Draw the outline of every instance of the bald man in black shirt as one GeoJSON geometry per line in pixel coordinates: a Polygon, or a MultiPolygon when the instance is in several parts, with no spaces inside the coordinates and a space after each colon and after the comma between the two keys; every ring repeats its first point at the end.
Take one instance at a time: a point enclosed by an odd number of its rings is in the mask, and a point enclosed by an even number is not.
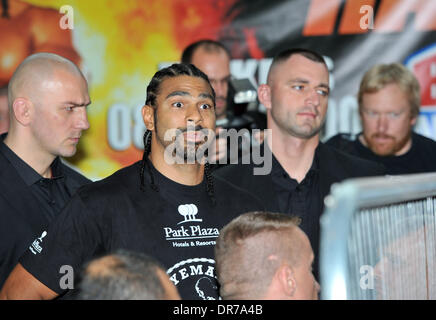
{"type": "Polygon", "coordinates": [[[43,232],[50,222],[60,211],[78,187],[89,182],[86,178],[64,165],[59,157],[69,157],[75,154],[81,133],[89,127],[85,108],[90,102],[86,80],[76,65],[64,58],[54,54],[39,53],[28,57],[19,66],[10,80],[9,89],[10,127],[8,132],[0,136],[0,287],[25,250],[36,236],[43,239],[43,232]]]}

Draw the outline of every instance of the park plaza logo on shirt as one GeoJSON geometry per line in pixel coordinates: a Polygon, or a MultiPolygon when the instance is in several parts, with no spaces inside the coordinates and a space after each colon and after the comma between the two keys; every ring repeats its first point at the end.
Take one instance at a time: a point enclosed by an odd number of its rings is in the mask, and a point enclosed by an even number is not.
{"type": "Polygon", "coordinates": [[[179,221],[176,227],[165,227],[163,228],[165,239],[172,242],[173,247],[190,247],[215,245],[215,240],[219,234],[218,228],[210,227],[205,227],[200,224],[204,220],[197,217],[198,213],[198,207],[194,204],[183,204],[178,206],[178,214],[183,217],[183,220],[179,221]]]}
{"type": "Polygon", "coordinates": [[[187,204],[183,205],[179,205],[178,210],[179,214],[183,216],[184,218],[185,219],[177,224],[180,224],[188,222],[192,222],[196,221],[198,222],[202,222],[202,219],[196,219],[195,216],[196,216],[198,212],[198,207],[193,204],[187,204]]]}
{"type": "Polygon", "coordinates": [[[42,240],[47,234],[47,232],[45,230],[41,235],[41,236],[34,240],[29,248],[32,253],[36,255],[37,254],[41,253],[41,252],[43,249],[41,245],[42,241],[42,240]]]}

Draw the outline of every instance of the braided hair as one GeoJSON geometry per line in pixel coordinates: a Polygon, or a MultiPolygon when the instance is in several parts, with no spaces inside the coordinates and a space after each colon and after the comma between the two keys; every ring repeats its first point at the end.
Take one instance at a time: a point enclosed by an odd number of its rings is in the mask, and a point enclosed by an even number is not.
{"type": "MultiPolygon", "coordinates": [[[[155,109],[157,108],[156,99],[162,83],[165,79],[184,75],[202,78],[209,84],[214,99],[215,101],[215,93],[206,75],[192,64],[181,63],[179,64],[174,64],[155,73],[148,86],[147,87],[147,95],[145,104],[155,109]]],[[[140,187],[141,191],[145,192],[145,170],[147,167],[147,171],[150,177],[152,190],[158,192],[159,189],[155,182],[150,163],[147,159],[151,151],[152,132],[150,130],[146,130],[143,137],[144,145],[144,151],[141,163],[140,172],[140,187]]],[[[205,162],[204,173],[206,180],[206,190],[213,206],[217,205],[214,193],[214,186],[209,163],[205,162]]]]}

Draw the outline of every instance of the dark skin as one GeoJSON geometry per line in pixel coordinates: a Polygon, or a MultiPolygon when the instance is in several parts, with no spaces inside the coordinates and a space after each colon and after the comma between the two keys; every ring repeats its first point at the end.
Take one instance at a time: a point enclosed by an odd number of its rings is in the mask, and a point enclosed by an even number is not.
{"type": "Polygon", "coordinates": [[[215,130],[215,120],[214,103],[210,87],[204,79],[197,77],[181,76],[164,80],[160,87],[159,94],[156,100],[157,108],[150,106],[144,106],[142,111],[144,122],[147,128],[153,132],[152,139],[152,148],[153,152],[150,155],[150,159],[156,169],[174,181],[187,185],[197,185],[203,180],[204,170],[204,165],[196,162],[195,164],[167,164],[164,158],[164,150],[170,142],[166,142],[164,137],[166,130],[174,128],[186,128],[188,123],[195,127],[200,126],[205,129],[215,130]],[[158,123],[155,123],[155,119],[158,119],[158,123]]]}

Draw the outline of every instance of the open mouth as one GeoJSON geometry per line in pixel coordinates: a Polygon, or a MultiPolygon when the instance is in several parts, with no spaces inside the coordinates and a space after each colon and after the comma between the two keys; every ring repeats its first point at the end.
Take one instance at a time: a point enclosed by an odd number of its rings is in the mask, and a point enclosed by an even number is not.
{"type": "Polygon", "coordinates": [[[183,134],[183,140],[188,143],[200,144],[206,142],[208,139],[208,130],[200,126],[188,126],[187,128],[181,129],[180,130],[182,131],[178,134],[183,134]]]}
{"type": "Polygon", "coordinates": [[[188,131],[183,134],[184,138],[184,140],[188,142],[201,143],[205,141],[207,141],[207,137],[205,136],[203,132],[199,131],[188,131]]]}

